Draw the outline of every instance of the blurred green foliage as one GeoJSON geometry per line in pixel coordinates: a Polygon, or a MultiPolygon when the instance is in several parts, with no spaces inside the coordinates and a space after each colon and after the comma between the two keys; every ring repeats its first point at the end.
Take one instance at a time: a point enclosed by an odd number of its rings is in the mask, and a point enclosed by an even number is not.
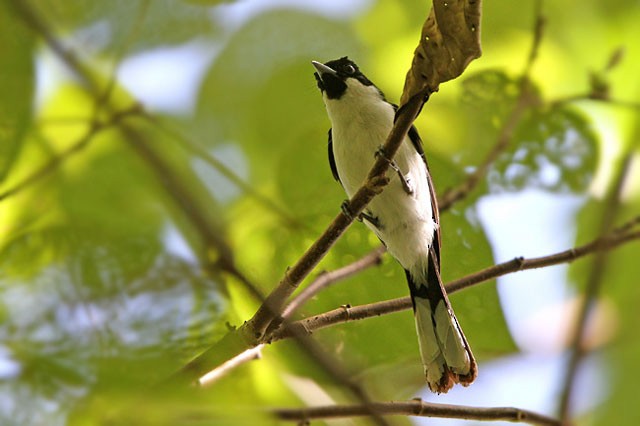
{"type": "MultiPolygon", "coordinates": [[[[265,295],[336,215],[344,195],[331,175],[326,158],[326,133],[329,126],[309,62],[350,55],[393,101],[397,101],[429,3],[382,1],[335,9],[338,5],[280,7],[264,3],[207,1],[10,0],[0,3],[0,319],[0,424],[223,424],[271,424],[264,407],[301,406],[319,400],[347,401],[346,393],[294,341],[277,342],[263,350],[263,359],[236,368],[207,389],[155,394],[156,385],[235,326],[248,319],[259,305],[234,267],[265,295]],[[124,60],[146,51],[181,45],[217,46],[198,87],[194,111],[145,113],[112,72],[124,60]],[[100,100],[72,70],[54,64],[43,36],[57,40],[104,82],[114,80],[110,91],[99,86],[100,100]],[[252,191],[237,187],[201,157],[205,151],[236,173],[252,191]],[[110,106],[131,112],[117,122],[108,121],[110,106]],[[45,23],[44,31],[22,12],[26,7],[45,23]],[[230,19],[236,7],[247,15],[245,20],[230,19]],[[188,148],[185,139],[201,148],[200,153],[188,148]]],[[[576,244],[593,239],[602,213],[601,201],[621,150],[635,150],[636,160],[617,223],[638,215],[638,107],[640,88],[637,72],[640,10],[635,1],[596,2],[545,2],[546,26],[539,53],[528,76],[522,75],[533,36],[534,2],[485,2],[483,25],[483,55],[459,80],[443,85],[417,121],[439,193],[462,183],[494,146],[526,82],[533,96],[504,149],[476,189],[442,215],[444,279],[450,281],[494,264],[491,246],[477,216],[476,203],[483,195],[539,189],[550,193],[579,195],[585,202],[575,221],[576,244]],[[618,105],[585,100],[590,93],[589,72],[595,73],[618,105]],[[622,44],[627,55],[611,70],[604,69],[611,52],[622,44]]],[[[404,312],[328,328],[313,335],[375,399],[412,398],[423,384],[411,312],[404,312]]],[[[640,356],[637,316],[637,242],[610,254],[603,297],[615,304],[619,330],[604,353],[612,374],[606,403],[582,415],[588,424],[633,424],[635,362],[640,356]]],[[[452,295],[455,310],[481,363],[517,351],[504,319],[494,281],[452,295]]],[[[407,295],[402,269],[389,257],[382,264],[328,288],[302,307],[300,317],[318,314],[346,304],[359,305],[407,295]]],[[[319,271],[337,269],[368,253],[380,244],[364,226],[355,223],[338,242],[308,281],[319,271]]],[[[575,263],[567,280],[580,287],[588,275],[590,259],[575,263]]]]}

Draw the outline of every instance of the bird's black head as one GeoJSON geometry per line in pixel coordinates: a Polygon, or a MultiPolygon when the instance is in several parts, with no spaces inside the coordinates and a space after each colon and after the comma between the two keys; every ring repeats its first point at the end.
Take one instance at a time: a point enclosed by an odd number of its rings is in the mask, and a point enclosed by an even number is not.
{"type": "Polygon", "coordinates": [[[373,86],[373,83],[361,72],[356,64],[347,57],[343,57],[339,59],[330,61],[323,64],[315,61],[311,61],[317,71],[314,73],[319,89],[326,94],[329,99],[340,99],[347,89],[346,79],[352,78],[357,80],[365,86],[373,86]]]}

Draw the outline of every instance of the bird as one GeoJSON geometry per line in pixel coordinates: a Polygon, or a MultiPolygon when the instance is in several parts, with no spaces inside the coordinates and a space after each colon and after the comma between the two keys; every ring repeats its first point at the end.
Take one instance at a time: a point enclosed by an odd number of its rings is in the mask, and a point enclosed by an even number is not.
{"type": "MultiPolygon", "coordinates": [[[[469,344],[455,315],[442,282],[440,271],[441,234],[437,201],[421,139],[415,127],[411,127],[393,159],[389,159],[382,148],[393,126],[398,107],[387,101],[383,92],[366,77],[355,63],[346,56],[326,63],[311,61],[315,69],[314,75],[322,96],[331,125],[328,134],[328,155],[332,175],[341,185],[350,199],[363,184],[376,158],[381,156],[388,161],[391,172],[388,185],[374,198],[356,219],[360,220],[377,235],[388,251],[404,268],[412,302],[420,353],[427,385],[433,393],[446,393],[457,383],[467,387],[476,379],[478,368],[469,344]]],[[[353,217],[346,200],[341,207],[345,215],[353,217]]]]}

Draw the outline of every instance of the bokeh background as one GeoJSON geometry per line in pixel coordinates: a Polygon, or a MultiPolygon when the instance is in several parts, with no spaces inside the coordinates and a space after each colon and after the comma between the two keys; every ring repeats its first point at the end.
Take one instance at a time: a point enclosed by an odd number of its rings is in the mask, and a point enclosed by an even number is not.
{"type": "MultiPolygon", "coordinates": [[[[259,305],[246,283],[266,294],[339,211],[344,194],[331,175],[325,154],[328,122],[310,63],[348,55],[396,103],[430,4],[426,1],[188,0],[2,0],[0,8],[0,423],[10,425],[93,425],[117,419],[119,424],[274,424],[266,409],[349,402],[348,394],[291,340],[264,347],[261,359],[240,366],[210,386],[198,390],[154,395],[154,386],[248,318],[259,305]]],[[[506,141],[480,183],[442,215],[444,280],[449,281],[508,259],[552,254],[592,240],[601,234],[604,215],[610,214],[613,227],[640,215],[640,25],[640,4],[634,0],[542,2],[485,2],[483,9],[483,54],[458,80],[442,84],[417,121],[439,194],[464,183],[502,139],[506,141]]],[[[593,256],[572,263],[514,274],[458,292],[450,298],[481,366],[476,384],[436,397],[424,387],[412,316],[407,311],[324,329],[313,336],[376,401],[422,398],[429,401],[480,406],[516,406],[556,416],[571,352],[568,343],[588,280],[595,272],[593,256]]],[[[633,425],[640,421],[635,392],[640,356],[638,242],[631,242],[603,257],[603,279],[589,316],[570,408],[577,425],[633,425]]],[[[403,271],[391,258],[322,292],[301,309],[300,317],[407,295],[403,271]]],[[[350,228],[310,278],[354,261],[380,244],[365,227],[357,223],[350,228]]],[[[390,424],[471,424],[459,420],[394,417],[390,424]]],[[[330,424],[367,424],[367,420],[346,419],[330,424]]]]}

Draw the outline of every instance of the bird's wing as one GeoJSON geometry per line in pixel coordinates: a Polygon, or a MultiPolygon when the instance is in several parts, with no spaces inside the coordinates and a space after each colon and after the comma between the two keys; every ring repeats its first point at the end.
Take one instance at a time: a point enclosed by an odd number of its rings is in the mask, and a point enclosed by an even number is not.
{"type": "MultiPolygon", "coordinates": [[[[415,126],[412,125],[408,132],[409,139],[417,152],[422,158],[427,169],[427,177],[430,194],[430,198],[432,210],[433,219],[437,226],[436,227],[434,238],[431,248],[434,252],[435,258],[437,262],[436,268],[440,271],[441,231],[440,233],[439,218],[439,210],[437,201],[437,197],[429,169],[425,153],[424,152],[422,141],[415,126]]],[[[394,105],[397,113],[398,106],[394,105]]]]}
{"type": "Polygon", "coordinates": [[[341,183],[336,164],[333,152],[332,129],[330,128],[328,132],[328,157],[331,170],[333,176],[335,180],[341,183]]]}

